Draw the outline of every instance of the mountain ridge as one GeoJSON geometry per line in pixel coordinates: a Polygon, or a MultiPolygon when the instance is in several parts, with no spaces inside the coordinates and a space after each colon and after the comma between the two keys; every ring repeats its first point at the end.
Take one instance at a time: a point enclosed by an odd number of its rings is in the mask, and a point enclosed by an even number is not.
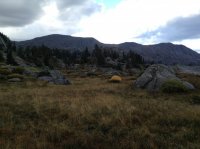
{"type": "Polygon", "coordinates": [[[200,54],[199,54],[191,49],[183,45],[178,45],[171,43],[161,43],[150,45],[144,45],[133,42],[126,42],[118,44],[106,44],[99,41],[92,37],[76,37],[68,35],[53,34],[45,36],[37,37],[33,39],[24,41],[17,42],[17,46],[23,46],[21,47],[32,46],[39,46],[44,45],[52,49],[77,50],[82,50],[88,47],[89,51],[93,49],[95,44],[105,48],[112,48],[119,51],[124,52],[132,51],[140,55],[144,58],[144,60],[148,62],[161,63],[169,65],[179,64],[188,65],[200,65],[200,54]]]}

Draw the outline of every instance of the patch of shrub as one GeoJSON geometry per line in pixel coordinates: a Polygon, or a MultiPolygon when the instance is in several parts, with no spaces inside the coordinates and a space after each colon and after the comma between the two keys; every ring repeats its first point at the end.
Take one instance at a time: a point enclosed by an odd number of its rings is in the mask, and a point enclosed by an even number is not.
{"type": "Polygon", "coordinates": [[[9,76],[8,74],[8,79],[19,78],[20,79],[24,79],[24,76],[20,74],[10,74],[9,76]]]}
{"type": "Polygon", "coordinates": [[[5,65],[5,62],[0,62],[0,68],[3,68],[1,67],[5,65]]]}
{"type": "Polygon", "coordinates": [[[5,68],[0,68],[0,74],[4,75],[8,75],[12,73],[11,72],[9,69],[5,68]]]}
{"type": "Polygon", "coordinates": [[[192,97],[192,103],[195,104],[200,104],[200,96],[199,95],[195,95],[193,96],[192,97]]]}
{"type": "Polygon", "coordinates": [[[169,80],[164,83],[163,84],[161,88],[161,91],[165,93],[177,93],[188,92],[188,90],[184,85],[184,84],[177,80],[169,80]]]}
{"type": "Polygon", "coordinates": [[[195,86],[195,88],[200,89],[200,76],[199,75],[189,74],[178,74],[178,77],[188,82],[189,82],[195,86]]]}
{"type": "Polygon", "coordinates": [[[41,72],[41,69],[37,67],[34,67],[28,66],[27,65],[26,70],[34,72],[41,72]]]}
{"type": "Polygon", "coordinates": [[[22,74],[24,73],[25,69],[24,68],[19,66],[20,67],[15,67],[13,71],[13,73],[22,74]]]}
{"type": "Polygon", "coordinates": [[[4,62],[5,60],[3,56],[3,54],[0,50],[0,62],[4,62]]]}
{"type": "Polygon", "coordinates": [[[45,76],[49,76],[50,75],[49,71],[42,71],[38,73],[38,77],[45,76]]]}
{"type": "Polygon", "coordinates": [[[3,75],[0,74],[0,79],[1,81],[6,80],[7,80],[7,76],[3,75]]]}

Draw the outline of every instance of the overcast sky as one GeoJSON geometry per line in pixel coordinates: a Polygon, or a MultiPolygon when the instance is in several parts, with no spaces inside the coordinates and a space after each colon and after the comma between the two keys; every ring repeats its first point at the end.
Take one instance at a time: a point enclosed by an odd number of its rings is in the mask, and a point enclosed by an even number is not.
{"type": "Polygon", "coordinates": [[[60,34],[76,36],[93,37],[104,43],[120,43],[128,41],[131,42],[138,42],[144,44],[151,44],[163,42],[171,42],[179,44],[183,44],[195,50],[200,50],[200,1],[196,0],[0,0],[0,31],[7,35],[14,40],[22,40],[31,39],[40,36],[51,34],[60,34]]]}

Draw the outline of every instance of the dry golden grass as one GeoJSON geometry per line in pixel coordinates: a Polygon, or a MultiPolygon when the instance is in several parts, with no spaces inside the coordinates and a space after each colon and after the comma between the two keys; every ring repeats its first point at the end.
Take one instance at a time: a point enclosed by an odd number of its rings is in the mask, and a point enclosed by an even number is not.
{"type": "Polygon", "coordinates": [[[73,84],[68,86],[63,86],[49,85],[43,82],[27,82],[20,84],[0,84],[0,148],[7,149],[13,148],[18,149],[33,149],[84,148],[94,148],[101,149],[112,148],[116,149],[127,148],[155,149],[160,148],[164,149],[173,148],[200,148],[200,106],[189,103],[192,96],[199,94],[199,89],[195,92],[184,94],[174,94],[172,95],[160,93],[150,93],[140,90],[132,89],[132,77],[124,78],[120,84],[113,84],[104,78],[71,78],[73,84]]]}
{"type": "Polygon", "coordinates": [[[193,84],[196,88],[200,89],[200,76],[198,75],[186,74],[182,73],[177,75],[179,76],[179,77],[186,81],[188,81],[193,84]]]}

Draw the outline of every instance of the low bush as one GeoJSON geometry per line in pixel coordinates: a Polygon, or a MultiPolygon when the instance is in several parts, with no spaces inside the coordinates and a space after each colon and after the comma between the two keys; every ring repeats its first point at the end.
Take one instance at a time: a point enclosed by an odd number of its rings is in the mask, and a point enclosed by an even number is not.
{"type": "Polygon", "coordinates": [[[8,74],[8,79],[19,78],[20,79],[24,79],[24,76],[20,74],[10,74],[9,76],[8,74]]]}
{"type": "Polygon", "coordinates": [[[200,104],[200,96],[199,95],[195,95],[193,96],[192,97],[192,103],[195,104],[200,104]]]}
{"type": "Polygon", "coordinates": [[[195,88],[200,89],[200,76],[199,75],[189,74],[178,74],[178,77],[188,82],[189,82],[195,86],[195,88]]]}
{"type": "Polygon", "coordinates": [[[50,74],[49,71],[41,71],[40,73],[39,71],[38,77],[47,76],[51,75],[50,74]]]}
{"type": "Polygon", "coordinates": [[[34,72],[41,72],[43,70],[41,68],[28,66],[24,68],[26,68],[26,70],[34,72]]]}
{"type": "Polygon", "coordinates": [[[188,90],[184,85],[184,84],[177,80],[169,80],[167,81],[162,85],[161,90],[162,92],[167,93],[178,93],[187,92],[188,90]]]}
{"type": "Polygon", "coordinates": [[[0,50],[0,62],[4,62],[5,60],[3,56],[3,54],[0,50]]]}
{"type": "Polygon", "coordinates": [[[0,68],[0,74],[4,75],[8,75],[12,73],[11,72],[9,69],[5,68],[0,68]]]}
{"type": "Polygon", "coordinates": [[[7,76],[3,75],[0,74],[0,80],[2,81],[7,80],[7,76]]]}
{"type": "Polygon", "coordinates": [[[13,70],[13,73],[22,74],[24,73],[25,69],[23,67],[17,66],[19,67],[15,67],[13,70]]]}

